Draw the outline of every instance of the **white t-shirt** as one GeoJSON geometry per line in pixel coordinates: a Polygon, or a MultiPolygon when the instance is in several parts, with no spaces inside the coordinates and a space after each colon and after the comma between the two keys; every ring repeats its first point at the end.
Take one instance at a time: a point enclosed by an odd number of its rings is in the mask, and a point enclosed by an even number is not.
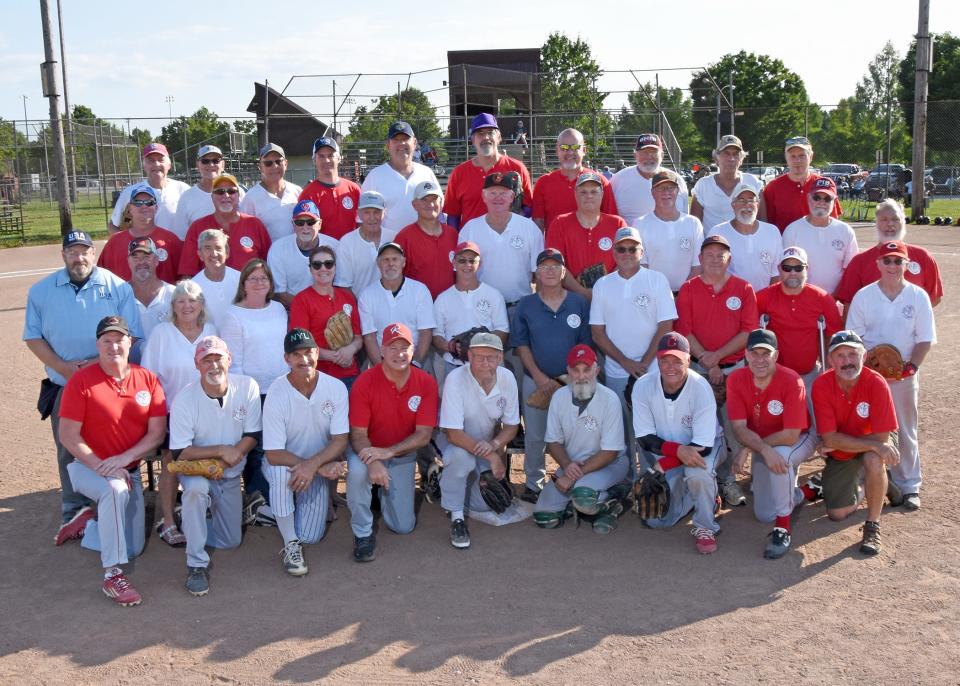
{"type": "Polygon", "coordinates": [[[333,285],[350,288],[356,298],[368,286],[379,280],[380,274],[376,263],[377,251],[384,243],[393,242],[397,232],[387,231],[381,225],[381,234],[379,243],[375,246],[361,236],[359,228],[348,233],[341,238],[337,255],[337,269],[333,285]]]}
{"type": "Polygon", "coordinates": [[[899,350],[904,361],[909,361],[916,344],[925,342],[936,343],[936,335],[933,311],[928,294],[920,287],[908,282],[894,300],[890,300],[881,290],[877,281],[858,291],[851,302],[847,316],[847,328],[856,331],[862,338],[867,351],[881,343],[892,344],[899,350]]]}
{"type": "MultiPolygon", "coordinates": [[[[226,395],[220,400],[208,396],[198,380],[185,387],[172,405],[170,421],[170,450],[178,450],[190,447],[206,447],[218,445],[236,445],[245,434],[258,432],[262,428],[260,393],[258,385],[251,377],[235,374],[228,374],[228,386],[226,395]]],[[[246,457],[234,465],[225,469],[224,476],[228,478],[241,476],[246,461],[246,457]]]]}
{"type": "MultiPolygon", "coordinates": [[[[157,226],[174,231],[175,217],[180,198],[191,187],[185,183],[168,177],[162,189],[155,189],[158,193],[158,206],[155,221],[157,226]]],[[[130,201],[130,194],[133,187],[147,182],[146,177],[139,182],[129,185],[122,190],[112,212],[110,221],[115,226],[122,226],[123,212],[130,201]]],[[[177,234],[182,241],[186,234],[185,230],[183,234],[177,234]]]]}
{"type": "MultiPolygon", "coordinates": [[[[610,181],[615,197],[619,213],[628,224],[635,225],[634,222],[642,216],[652,212],[654,208],[654,203],[651,191],[651,179],[644,178],[635,165],[616,172],[610,181]]],[[[686,214],[688,210],[688,190],[682,177],[680,177],[676,206],[681,213],[686,214]]]]}
{"type": "Polygon", "coordinates": [[[231,305],[239,287],[240,272],[230,267],[226,267],[223,279],[218,282],[212,281],[206,276],[204,271],[200,271],[192,280],[199,285],[204,295],[206,307],[209,317],[220,329],[223,316],[231,305]]]}
{"type": "Polygon", "coordinates": [[[318,371],[319,376],[316,387],[310,397],[306,397],[291,385],[286,374],[279,377],[269,387],[263,409],[263,450],[286,450],[304,460],[312,457],[328,445],[333,435],[349,434],[348,407],[348,391],[341,381],[318,371]]]}
{"type": "Polygon", "coordinates": [[[282,374],[286,374],[289,370],[284,358],[283,340],[287,331],[287,312],[279,302],[270,301],[266,307],[258,309],[250,309],[231,304],[223,317],[221,328],[221,338],[226,342],[232,357],[231,371],[253,377],[261,388],[269,388],[273,381],[282,374]]]}
{"type": "MultiPolygon", "coordinates": [[[[273,242],[268,253],[267,262],[274,278],[274,289],[276,293],[287,293],[294,295],[313,284],[313,279],[309,265],[308,257],[301,251],[296,242],[297,236],[292,234],[273,242]]],[[[339,241],[324,234],[318,234],[319,245],[331,247],[339,254],[339,241]]]]}
{"type": "Polygon", "coordinates": [[[140,365],[150,370],[159,378],[169,406],[182,389],[199,378],[199,373],[195,365],[194,358],[197,342],[204,337],[218,335],[217,327],[209,321],[205,324],[199,336],[193,341],[188,340],[176,327],[172,322],[167,321],[157,325],[144,347],[140,365]]]}
{"type": "Polygon", "coordinates": [[[729,267],[731,273],[749,282],[756,292],[770,285],[770,279],[779,275],[778,266],[783,247],[782,236],[775,225],[759,221],[755,233],[748,235],[740,234],[729,221],[712,227],[707,235],[718,235],[724,237],[731,245],[731,261],[729,267]]]}
{"type": "Polygon", "coordinates": [[[544,248],[544,234],[534,222],[517,214],[512,214],[509,223],[502,233],[493,230],[486,221],[486,215],[475,218],[466,223],[460,232],[460,241],[474,241],[481,250],[481,261],[478,275],[481,281],[499,290],[507,303],[515,303],[523,297],[532,293],[531,278],[536,269],[536,258],[544,248]]]}
{"type": "MultiPolygon", "coordinates": [[[[447,289],[438,296],[434,304],[436,326],[434,334],[447,339],[476,327],[485,326],[491,331],[510,332],[505,302],[500,292],[488,285],[481,282],[476,290],[462,291],[453,286],[447,289]]],[[[442,355],[444,360],[455,365],[463,365],[461,361],[447,352],[442,355]]]]}
{"type": "Polygon", "coordinates": [[[622,406],[617,393],[598,383],[593,397],[582,411],[573,403],[571,386],[564,386],[556,391],[550,401],[544,438],[546,442],[562,444],[571,460],[580,464],[602,450],[616,451],[619,457],[625,454],[625,448],[622,406]]]}
{"type": "MultiPolygon", "coordinates": [[[[728,222],[734,218],[734,212],[732,206],[732,198],[721,189],[716,182],[717,174],[711,174],[699,179],[696,183],[692,192],[703,208],[703,215],[702,226],[706,229],[710,229],[724,222],[728,222]]],[[[758,196],[762,189],[761,183],[754,175],[747,173],[741,173],[739,182],[751,187],[757,191],[758,196]]]]}
{"type": "Polygon", "coordinates": [[[418,330],[432,329],[436,326],[433,310],[433,302],[429,291],[423,283],[410,278],[405,278],[401,287],[396,296],[390,291],[384,288],[379,279],[361,292],[358,302],[361,323],[362,335],[379,332],[392,323],[402,322],[415,334],[418,330]]]}
{"type": "Polygon", "coordinates": [[[154,328],[161,322],[169,321],[170,317],[172,298],[175,288],[172,284],[163,283],[159,291],[149,305],[145,306],[139,300],[135,299],[140,318],[144,341],[149,339],[154,328]]]}
{"type": "Polygon", "coordinates": [[[720,430],[716,414],[716,400],[709,382],[693,370],[688,370],[688,377],[676,400],[665,399],[658,367],[654,365],[651,372],[639,378],[635,384],[632,395],[634,432],[637,437],[654,434],[666,441],[710,447],[716,445],[720,430]]]}
{"type": "Polygon", "coordinates": [[[294,208],[302,191],[302,187],[285,180],[282,195],[278,197],[268,191],[259,183],[250,188],[241,201],[239,207],[240,212],[256,216],[266,227],[272,242],[276,242],[280,239],[293,233],[292,214],[294,208]]]}
{"type": "Polygon", "coordinates": [[[803,217],[791,223],[785,230],[782,238],[784,247],[801,247],[806,251],[808,260],[808,283],[818,286],[832,294],[841,280],[842,272],[859,251],[856,237],[852,229],[848,224],[832,218],[828,226],[821,228],[813,226],[803,217]]]}
{"type": "MultiPolygon", "coordinates": [[[[590,308],[590,325],[604,325],[607,337],[629,359],[640,360],[647,350],[660,322],[674,320],[678,317],[672,292],[666,278],[662,273],[642,268],[629,279],[624,279],[617,271],[607,275],[595,282],[590,308]]],[[[606,356],[604,369],[607,377],[626,378],[629,374],[610,356],[606,356]]]]}
{"type": "Polygon", "coordinates": [[[672,291],[676,292],[688,278],[692,267],[700,266],[699,254],[704,235],[700,221],[692,215],[684,214],[674,221],[663,221],[651,212],[633,223],[641,235],[644,251],[642,263],[651,269],[661,272],[666,276],[672,291]]]}
{"type": "Polygon", "coordinates": [[[496,368],[496,382],[489,393],[485,392],[471,372],[469,366],[465,365],[451,372],[444,381],[439,423],[440,428],[462,430],[473,439],[489,441],[496,435],[499,424],[508,425],[520,425],[518,389],[514,375],[502,366],[496,368]]]}
{"type": "Polygon", "coordinates": [[[406,178],[392,168],[389,163],[384,163],[369,171],[361,187],[361,191],[376,191],[384,196],[386,207],[382,221],[382,227],[391,231],[395,234],[408,225],[417,221],[418,215],[412,205],[415,187],[423,181],[430,181],[439,189],[440,185],[431,169],[422,164],[414,163],[412,174],[406,178]]]}
{"type": "Polygon", "coordinates": [[[198,219],[213,213],[214,209],[212,198],[212,194],[201,189],[198,185],[194,185],[182,194],[178,204],[173,227],[168,227],[183,241],[191,224],[198,219]]]}

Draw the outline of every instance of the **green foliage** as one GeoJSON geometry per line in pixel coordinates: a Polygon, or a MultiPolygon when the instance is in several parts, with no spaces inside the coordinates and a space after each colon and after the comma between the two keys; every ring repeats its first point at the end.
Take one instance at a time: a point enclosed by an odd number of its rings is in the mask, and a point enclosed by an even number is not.
{"type": "Polygon", "coordinates": [[[192,165],[192,161],[196,156],[197,149],[202,145],[211,144],[224,149],[228,149],[230,124],[220,119],[218,115],[205,107],[201,107],[189,117],[183,116],[177,118],[163,128],[159,139],[168,149],[174,159],[182,159],[190,161],[188,168],[192,165]]]}
{"type": "Polygon", "coordinates": [[[136,141],[137,147],[141,149],[153,140],[151,132],[145,129],[135,128],[131,130],[131,137],[136,141]]]}
{"type": "Polygon", "coordinates": [[[6,121],[0,118],[0,174],[8,174],[14,172],[14,160],[16,149],[25,145],[26,141],[23,133],[16,129],[14,122],[10,121],[6,121]]]}
{"type": "Polygon", "coordinates": [[[237,119],[233,121],[233,130],[237,132],[255,136],[257,132],[256,123],[253,119],[237,119]]]}
{"type": "MultiPolygon", "coordinates": [[[[947,157],[956,162],[956,153],[960,151],[960,105],[956,102],[939,105],[936,101],[960,101],[960,37],[945,32],[941,34],[933,34],[934,47],[933,68],[928,81],[928,110],[927,145],[937,159],[936,152],[954,153],[947,157]]],[[[897,79],[902,111],[908,130],[913,131],[915,89],[916,44],[915,39],[898,68],[897,79]]]]}
{"type": "Polygon", "coordinates": [[[419,89],[410,87],[400,93],[399,108],[397,95],[383,96],[371,100],[371,107],[363,106],[357,107],[349,123],[349,134],[346,138],[348,143],[366,143],[368,159],[371,163],[376,163],[378,154],[381,162],[387,159],[386,147],[380,147],[379,151],[371,150],[371,143],[385,143],[390,124],[399,119],[408,122],[415,132],[419,143],[432,143],[439,153],[443,149],[435,145],[444,135],[434,109],[427,96],[419,89]]]}
{"type": "MultiPolygon", "coordinates": [[[[692,100],[679,88],[666,88],[661,86],[659,90],[660,106],[681,148],[683,162],[702,161],[709,159],[712,146],[705,141],[694,121],[692,100]]],[[[638,90],[627,94],[629,108],[622,108],[616,122],[616,132],[618,136],[634,137],[642,132],[658,132],[656,107],[657,97],[656,87],[648,82],[638,90]]]]}

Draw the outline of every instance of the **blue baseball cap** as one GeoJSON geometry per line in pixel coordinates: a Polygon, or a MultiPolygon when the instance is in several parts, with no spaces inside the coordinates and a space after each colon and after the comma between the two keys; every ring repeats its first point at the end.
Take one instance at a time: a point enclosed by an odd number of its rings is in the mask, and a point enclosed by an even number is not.
{"type": "Polygon", "coordinates": [[[471,135],[480,129],[489,128],[499,129],[499,127],[496,119],[491,113],[480,113],[474,117],[471,123],[471,129],[470,131],[471,135]]]}
{"type": "Polygon", "coordinates": [[[93,247],[93,240],[89,233],[81,230],[69,232],[63,239],[62,246],[65,249],[74,245],[83,245],[89,247],[93,247]]]}
{"type": "Polygon", "coordinates": [[[292,215],[293,218],[304,215],[307,215],[317,219],[321,218],[317,205],[312,200],[302,200],[295,205],[292,215]]]}
{"type": "Polygon", "coordinates": [[[410,124],[404,121],[396,121],[391,124],[388,131],[387,138],[388,140],[399,134],[404,134],[412,138],[416,137],[410,124]]]}
{"type": "Polygon", "coordinates": [[[156,190],[147,183],[139,183],[132,187],[129,196],[132,201],[138,194],[145,193],[151,196],[154,200],[158,200],[158,196],[156,190]]]}
{"type": "Polygon", "coordinates": [[[328,147],[332,149],[336,152],[340,152],[340,147],[335,139],[331,137],[320,137],[314,141],[312,149],[312,154],[316,154],[319,149],[323,147],[328,147]]]}

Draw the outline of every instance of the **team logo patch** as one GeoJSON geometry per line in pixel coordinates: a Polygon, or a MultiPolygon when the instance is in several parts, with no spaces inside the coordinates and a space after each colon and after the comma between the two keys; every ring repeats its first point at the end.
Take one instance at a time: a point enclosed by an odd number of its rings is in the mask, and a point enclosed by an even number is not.
{"type": "Polygon", "coordinates": [[[770,265],[773,261],[773,255],[769,251],[765,250],[761,250],[759,257],[760,263],[766,265],[770,265]]]}
{"type": "Polygon", "coordinates": [[[633,302],[635,306],[641,309],[645,309],[649,306],[650,302],[650,297],[646,294],[640,294],[634,298],[633,302]]]}
{"type": "Polygon", "coordinates": [[[778,416],[782,414],[784,409],[783,404],[778,400],[772,400],[768,402],[767,409],[769,414],[774,416],[778,416]]]}
{"type": "Polygon", "coordinates": [[[856,412],[859,417],[863,419],[868,418],[870,413],[870,404],[867,402],[860,402],[856,407],[856,412]]]}
{"type": "Polygon", "coordinates": [[[902,309],[902,313],[903,317],[907,319],[911,319],[914,317],[915,311],[914,307],[911,305],[907,305],[902,309]]]}
{"type": "Polygon", "coordinates": [[[168,259],[168,252],[166,249],[158,247],[155,252],[156,256],[157,254],[158,261],[163,262],[168,259]]]}
{"type": "Polygon", "coordinates": [[[321,407],[321,413],[325,416],[329,417],[333,416],[336,408],[333,402],[329,400],[326,400],[321,407]]]}
{"type": "Polygon", "coordinates": [[[845,241],[838,239],[836,239],[831,242],[831,246],[838,251],[842,251],[846,245],[845,241]]]}
{"type": "Polygon", "coordinates": [[[492,307],[490,301],[485,298],[482,298],[476,302],[476,310],[482,314],[487,314],[491,311],[492,307]]]}
{"type": "Polygon", "coordinates": [[[247,249],[253,248],[254,243],[252,239],[248,236],[244,236],[239,241],[241,246],[247,249]]]}
{"type": "Polygon", "coordinates": [[[453,261],[454,262],[455,255],[454,251],[450,251],[448,255],[448,259],[452,265],[453,261]]]}
{"type": "Polygon", "coordinates": [[[570,328],[576,328],[580,327],[582,321],[580,316],[576,314],[570,314],[567,318],[567,323],[570,328]]]}
{"type": "Polygon", "coordinates": [[[921,272],[921,267],[918,262],[910,260],[907,264],[907,269],[911,274],[916,275],[921,272]]]}
{"type": "Polygon", "coordinates": [[[407,403],[408,408],[415,413],[419,407],[422,399],[420,395],[415,395],[410,397],[407,403]]]}
{"type": "Polygon", "coordinates": [[[599,422],[597,418],[591,415],[587,415],[582,417],[583,425],[586,430],[591,432],[595,432],[599,430],[599,422]]]}
{"type": "Polygon", "coordinates": [[[142,390],[137,392],[135,396],[135,400],[138,405],[142,407],[147,407],[150,403],[151,395],[147,390],[142,390]]]}
{"type": "Polygon", "coordinates": [[[168,321],[170,317],[170,313],[168,309],[167,311],[160,311],[156,313],[156,318],[158,322],[168,321]]]}
{"type": "Polygon", "coordinates": [[[502,397],[497,398],[496,404],[498,409],[502,412],[506,408],[507,402],[506,398],[502,397]]]}
{"type": "Polygon", "coordinates": [[[511,238],[510,244],[512,248],[518,249],[522,249],[525,247],[525,243],[524,239],[520,236],[515,236],[511,238]]]}
{"type": "Polygon", "coordinates": [[[604,251],[609,251],[612,247],[612,240],[608,237],[604,237],[599,240],[598,245],[599,248],[604,251]]]}
{"type": "Polygon", "coordinates": [[[740,309],[742,304],[741,299],[735,296],[730,296],[726,301],[726,305],[729,310],[735,311],[740,309]]]}
{"type": "Polygon", "coordinates": [[[241,422],[245,419],[247,415],[247,411],[246,407],[241,406],[241,407],[236,408],[233,414],[233,420],[237,422],[241,422]]]}
{"type": "Polygon", "coordinates": [[[344,303],[341,309],[342,309],[343,313],[349,317],[352,313],[353,309],[352,305],[348,303],[344,303]]]}
{"type": "Polygon", "coordinates": [[[342,197],[341,203],[343,208],[349,210],[353,209],[354,205],[353,199],[349,196],[342,197]]]}
{"type": "Polygon", "coordinates": [[[691,248],[691,242],[689,238],[685,237],[680,239],[679,244],[680,249],[685,252],[689,252],[691,248]]]}
{"type": "Polygon", "coordinates": [[[681,425],[686,428],[692,428],[693,424],[693,419],[692,415],[683,415],[681,418],[681,425]]]}

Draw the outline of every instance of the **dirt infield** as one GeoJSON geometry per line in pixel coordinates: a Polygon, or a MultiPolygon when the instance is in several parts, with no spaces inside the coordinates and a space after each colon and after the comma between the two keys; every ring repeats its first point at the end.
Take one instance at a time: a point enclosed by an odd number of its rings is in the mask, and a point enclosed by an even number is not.
{"type": "MultiPolygon", "coordinates": [[[[540,531],[529,522],[497,529],[472,523],[473,546],[464,552],[450,547],[447,523],[437,506],[423,503],[415,532],[402,538],[380,526],[376,562],[359,566],[351,560],[352,539],[345,512],[320,544],[304,547],[310,575],[293,579],[280,568],[280,536],[275,529],[250,529],[240,549],[213,553],[210,595],[195,599],[184,591],[185,555],[152,537],[128,574],[145,598],[140,608],[118,608],[100,593],[99,557],[73,543],[57,549],[51,543],[59,521],[59,494],[49,423],[40,421],[34,406],[43,368],[21,342],[26,290],[39,276],[8,273],[58,267],[59,249],[51,246],[0,251],[0,349],[8,351],[0,368],[4,412],[0,413],[0,513],[3,627],[0,633],[0,683],[129,683],[146,679],[168,683],[489,683],[511,681],[557,684],[646,683],[956,683],[960,647],[960,529],[954,508],[960,500],[960,482],[952,468],[960,423],[960,320],[960,228],[909,227],[908,241],[931,249],[942,269],[947,294],[936,312],[939,341],[921,372],[921,448],[926,476],[920,512],[884,511],[884,552],[871,560],[857,553],[864,510],[844,523],[829,522],[822,504],[802,507],[795,525],[793,550],[779,562],[761,559],[768,526],[755,521],[749,508],[724,512],[718,553],[699,557],[687,526],[652,532],[628,515],[610,537],[597,536],[587,527],[540,531]]],[[[873,245],[871,228],[857,230],[861,246],[873,245]]]]}

